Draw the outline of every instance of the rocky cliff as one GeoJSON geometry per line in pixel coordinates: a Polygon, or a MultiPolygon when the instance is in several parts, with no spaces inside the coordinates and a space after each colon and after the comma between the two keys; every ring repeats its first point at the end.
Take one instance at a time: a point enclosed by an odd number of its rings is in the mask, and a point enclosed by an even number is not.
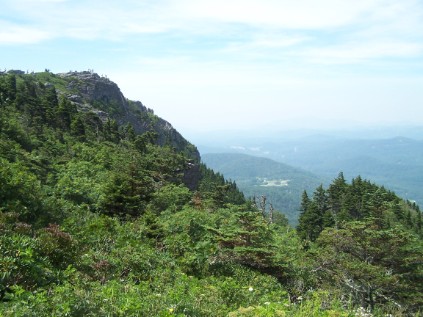
{"type": "Polygon", "coordinates": [[[95,113],[104,121],[111,119],[115,119],[120,126],[129,123],[133,126],[136,133],[141,134],[149,131],[157,133],[157,143],[160,145],[169,145],[173,147],[178,151],[183,152],[189,156],[195,163],[199,162],[200,158],[198,150],[181,135],[170,123],[154,114],[153,110],[146,107],[139,101],[133,101],[125,98],[117,84],[107,78],[90,71],[85,71],[81,72],[72,72],[57,74],[57,76],[65,80],[66,86],[64,93],[68,99],[75,103],[80,111],[90,111],[95,113]]]}
{"type": "Polygon", "coordinates": [[[178,152],[183,153],[187,159],[186,164],[186,168],[183,172],[185,185],[192,190],[196,189],[200,176],[199,166],[200,162],[200,156],[197,148],[185,139],[170,123],[154,114],[153,110],[146,107],[139,101],[133,101],[125,98],[117,84],[107,78],[99,75],[91,71],[84,71],[80,72],[73,72],[54,74],[49,72],[39,73],[32,73],[33,78],[42,86],[54,86],[58,95],[65,97],[77,106],[78,111],[85,112],[90,112],[96,114],[104,124],[109,120],[115,120],[120,127],[128,124],[132,125],[136,134],[142,134],[146,132],[154,132],[157,137],[155,141],[159,146],[170,146],[178,152]]]}

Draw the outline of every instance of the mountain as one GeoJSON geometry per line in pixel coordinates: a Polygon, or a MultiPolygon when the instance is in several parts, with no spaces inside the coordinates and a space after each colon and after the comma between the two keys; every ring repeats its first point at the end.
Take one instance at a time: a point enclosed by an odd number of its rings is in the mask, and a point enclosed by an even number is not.
{"type": "Polygon", "coordinates": [[[34,73],[30,75],[39,85],[47,87],[55,86],[59,98],[62,96],[68,99],[77,107],[78,111],[83,112],[96,114],[104,122],[110,119],[116,120],[119,125],[130,124],[134,129],[135,133],[140,134],[151,131],[157,133],[157,143],[161,145],[170,145],[180,151],[186,151],[195,160],[199,161],[199,154],[197,148],[190,143],[176,130],[172,126],[169,122],[155,115],[153,110],[146,107],[139,101],[133,101],[125,98],[117,84],[105,77],[91,71],[84,71],[80,72],[73,71],[66,73],[54,74],[50,72],[34,73]]]}
{"type": "Polygon", "coordinates": [[[323,183],[328,183],[327,181],[307,171],[297,168],[266,158],[234,153],[210,153],[202,155],[202,160],[207,166],[224,175],[224,177],[234,180],[246,197],[257,197],[266,196],[267,202],[272,204],[275,209],[285,214],[292,225],[297,224],[298,219],[301,196],[304,190],[311,191],[319,185],[323,183]]]}
{"type": "MultiPolygon", "coordinates": [[[[126,133],[137,135],[145,134],[145,138],[153,138],[156,145],[169,146],[186,155],[189,160],[184,169],[184,181],[189,188],[193,189],[197,187],[199,176],[199,166],[200,156],[196,147],[185,139],[169,122],[155,115],[153,110],[146,107],[139,101],[133,101],[125,98],[117,84],[107,78],[91,71],[72,72],[55,74],[48,71],[39,73],[26,74],[22,71],[8,71],[8,75],[16,75],[17,90],[31,91],[32,97],[36,99],[37,95],[48,96],[57,102],[62,99],[68,101],[85,121],[85,129],[89,125],[96,135],[104,125],[110,129],[117,129],[126,130],[126,133]]],[[[41,109],[34,109],[42,118],[49,115],[42,112],[41,109]]]]}
{"type": "Polygon", "coordinates": [[[389,136],[386,131],[386,138],[376,138],[379,134],[370,134],[364,139],[364,131],[358,131],[354,134],[362,136],[356,138],[352,132],[344,136],[342,133],[334,134],[328,132],[308,135],[296,134],[275,134],[266,138],[244,138],[237,141],[231,140],[232,144],[225,143],[221,144],[213,143],[214,148],[207,146],[200,146],[201,153],[228,151],[269,158],[273,160],[303,169],[325,178],[333,179],[342,171],[347,179],[351,179],[359,175],[394,191],[403,198],[419,203],[423,202],[423,195],[421,190],[423,175],[423,140],[399,136],[395,137],[389,136]]]}
{"type": "Polygon", "coordinates": [[[423,202],[423,195],[421,191],[423,172],[423,141],[400,137],[385,139],[347,139],[313,138],[305,139],[294,142],[279,144],[273,148],[272,156],[278,156],[280,161],[303,168],[319,175],[329,177],[343,171],[346,178],[350,179],[358,175],[389,188],[404,198],[418,202],[423,202]]]}

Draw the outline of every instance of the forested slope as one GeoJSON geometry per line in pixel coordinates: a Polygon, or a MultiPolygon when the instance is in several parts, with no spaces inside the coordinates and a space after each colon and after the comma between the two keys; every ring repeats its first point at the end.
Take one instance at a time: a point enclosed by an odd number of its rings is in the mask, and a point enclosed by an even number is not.
{"type": "Polygon", "coordinates": [[[201,155],[203,162],[208,166],[226,177],[235,181],[246,197],[255,197],[259,199],[263,196],[265,196],[269,205],[272,204],[273,208],[285,215],[292,226],[298,223],[299,210],[302,192],[305,190],[311,191],[319,185],[324,182],[324,180],[309,172],[266,158],[237,153],[209,153],[201,155]]]}
{"type": "Polygon", "coordinates": [[[298,232],[246,200],[235,184],[201,164],[195,148],[150,111],[138,107],[138,116],[133,117],[134,109],[121,108],[138,103],[125,100],[118,104],[112,95],[94,93],[88,88],[99,79],[94,74],[70,77],[48,73],[29,74],[11,72],[0,74],[0,316],[359,316],[370,311],[374,315],[417,315],[422,304],[422,246],[421,213],[417,206],[410,205],[376,185],[352,186],[336,178],[333,187],[317,189],[326,196],[333,192],[341,192],[322,209],[317,194],[303,199],[303,211],[298,232]],[[360,214],[351,213],[347,203],[344,212],[334,213],[352,187],[358,191],[351,206],[360,206],[360,214]]]}

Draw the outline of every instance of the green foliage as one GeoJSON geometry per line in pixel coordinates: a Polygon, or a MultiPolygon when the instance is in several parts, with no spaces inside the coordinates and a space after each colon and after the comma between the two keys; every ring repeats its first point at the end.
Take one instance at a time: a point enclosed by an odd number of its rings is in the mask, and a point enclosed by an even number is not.
{"type": "Polygon", "coordinates": [[[41,255],[38,241],[33,235],[31,225],[17,221],[17,216],[12,213],[0,213],[0,302],[12,291],[11,287],[15,285],[20,285],[29,290],[33,290],[39,287],[50,283],[53,278],[52,268],[48,260],[41,255]]]}
{"type": "Polygon", "coordinates": [[[421,241],[421,232],[418,224],[421,214],[419,210],[401,200],[391,192],[358,177],[352,180],[351,185],[347,184],[341,173],[325,191],[321,186],[315,192],[311,200],[304,192],[301,212],[297,232],[309,247],[312,240],[318,244],[311,244],[310,257],[315,261],[313,270],[317,273],[314,283],[319,287],[340,291],[355,304],[375,312],[382,307],[384,311],[396,314],[404,314],[418,311],[423,293],[421,286],[423,249],[421,241]],[[326,214],[332,217],[331,221],[327,221],[326,214]]]}
{"type": "Polygon", "coordinates": [[[206,165],[202,164],[200,165],[201,177],[199,185],[199,190],[202,194],[201,200],[204,200],[204,204],[211,208],[218,208],[223,207],[228,204],[241,204],[245,202],[245,199],[243,194],[237,187],[236,183],[231,181],[225,180],[223,176],[206,167],[206,165]]]}
{"type": "Polygon", "coordinates": [[[150,144],[154,144],[157,138],[157,134],[153,132],[146,132],[141,135],[136,136],[134,142],[135,146],[139,152],[144,153],[147,149],[147,145],[150,144]]]}
{"type": "Polygon", "coordinates": [[[18,162],[11,163],[0,157],[0,212],[11,212],[19,214],[21,220],[35,220],[39,214],[42,207],[42,194],[40,182],[34,174],[29,171],[25,166],[18,162]]]}
{"type": "Polygon", "coordinates": [[[156,212],[164,211],[169,209],[175,212],[181,209],[185,204],[189,202],[191,198],[191,194],[188,188],[181,184],[181,185],[170,184],[160,188],[159,190],[152,195],[151,204],[151,208],[156,210],[156,212]]]}
{"type": "Polygon", "coordinates": [[[38,231],[37,240],[38,240],[40,252],[41,256],[46,256],[51,264],[58,268],[65,269],[71,264],[75,262],[78,255],[78,251],[79,247],[77,243],[73,237],[68,233],[61,230],[60,226],[56,224],[49,224],[48,227],[42,229],[38,231]]]}
{"type": "Polygon", "coordinates": [[[74,159],[69,161],[64,165],[58,168],[57,181],[55,188],[57,192],[63,199],[80,204],[85,203],[90,204],[94,207],[97,206],[106,199],[106,188],[109,182],[110,174],[104,167],[99,164],[95,164],[87,161],[74,159]]]}
{"type": "Polygon", "coordinates": [[[420,211],[408,207],[393,193],[366,180],[362,180],[360,176],[352,180],[352,184],[347,184],[344,179],[341,172],[326,191],[323,186],[319,186],[313,194],[312,200],[308,198],[307,194],[303,195],[302,209],[299,219],[298,232],[301,238],[315,241],[323,230],[327,227],[332,227],[339,228],[351,221],[372,218],[376,219],[381,228],[389,227],[391,222],[398,222],[418,233],[420,211]]]}
{"type": "Polygon", "coordinates": [[[331,201],[333,201],[333,195],[329,194],[324,190],[322,185],[320,185],[313,194],[313,198],[311,201],[305,191],[303,194],[301,208],[302,211],[299,218],[299,224],[297,228],[298,233],[302,239],[307,239],[311,241],[315,241],[323,229],[335,225],[337,218],[336,216],[338,207],[337,205],[331,205],[331,201]]]}
{"type": "Polygon", "coordinates": [[[407,232],[399,226],[387,229],[379,229],[377,219],[370,219],[366,221],[351,222],[345,225],[343,229],[328,229],[324,230],[318,240],[317,260],[321,277],[325,282],[343,289],[354,301],[373,310],[378,304],[395,309],[401,309],[407,305],[409,309],[416,309],[422,305],[421,277],[423,272],[421,261],[423,254],[422,244],[412,234],[407,232]]]}
{"type": "Polygon", "coordinates": [[[0,106],[13,103],[16,98],[17,91],[16,82],[16,76],[13,74],[8,74],[4,76],[0,76],[0,106]]]}
{"type": "MultiPolygon", "coordinates": [[[[421,213],[417,205],[403,201],[384,189],[357,178],[350,186],[340,177],[326,190],[319,186],[311,198],[304,192],[298,233],[288,226],[284,217],[264,212],[246,201],[234,182],[196,162],[194,147],[174,149],[170,134],[160,135],[154,130],[137,135],[131,124],[118,125],[118,120],[102,120],[93,112],[81,112],[69,99],[57,97],[57,91],[70,91],[84,85],[83,81],[75,82],[47,72],[36,75],[0,75],[0,316],[357,316],[357,308],[367,306],[375,315],[417,313],[422,304],[421,275],[421,213]],[[302,238],[316,241],[306,243],[308,251],[304,251],[302,238]]],[[[143,123],[150,128],[160,124],[160,119],[150,112],[143,123]]],[[[115,104],[102,100],[103,109],[114,109],[115,104]]]]}

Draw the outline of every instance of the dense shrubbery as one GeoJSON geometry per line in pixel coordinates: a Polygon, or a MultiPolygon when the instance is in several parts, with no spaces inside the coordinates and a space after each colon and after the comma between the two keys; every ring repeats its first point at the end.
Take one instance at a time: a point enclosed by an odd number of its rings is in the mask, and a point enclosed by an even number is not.
{"type": "MultiPolygon", "coordinates": [[[[203,165],[198,168],[198,187],[190,191],[184,182],[184,173],[193,163],[188,151],[178,151],[168,146],[157,146],[153,132],[137,137],[128,125],[120,126],[111,121],[103,122],[92,113],[79,113],[68,100],[58,97],[54,87],[44,85],[43,79],[52,75],[0,75],[0,315],[5,316],[363,316],[369,309],[376,315],[392,314],[397,315],[417,314],[422,296],[421,282],[422,274],[421,213],[417,206],[405,203],[384,189],[356,179],[351,186],[338,177],[327,191],[319,187],[312,198],[304,195],[298,235],[283,219],[271,218],[246,201],[233,182],[229,182],[203,165]]],[[[56,77],[55,86],[65,88],[56,77]]]]}

